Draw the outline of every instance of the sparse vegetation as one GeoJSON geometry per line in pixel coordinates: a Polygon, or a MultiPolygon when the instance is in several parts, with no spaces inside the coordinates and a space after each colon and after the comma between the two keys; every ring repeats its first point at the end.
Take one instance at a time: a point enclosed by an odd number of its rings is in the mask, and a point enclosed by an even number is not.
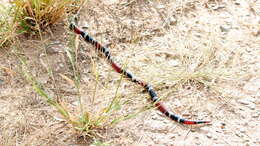
{"type": "Polygon", "coordinates": [[[16,26],[15,22],[12,21],[12,17],[10,17],[10,13],[12,13],[12,9],[2,4],[0,4],[0,49],[8,44],[13,40],[16,35],[16,26]]]}
{"type": "Polygon", "coordinates": [[[67,17],[67,14],[74,13],[80,8],[80,6],[84,4],[85,0],[14,0],[7,4],[0,4],[0,48],[4,47],[7,44],[14,40],[17,35],[27,32],[30,34],[34,34],[36,32],[41,35],[41,32],[45,30],[49,27],[63,20],[67,17]]]}
{"type": "Polygon", "coordinates": [[[9,6],[0,4],[0,47],[11,48],[0,52],[0,145],[119,145],[199,145],[203,143],[226,145],[254,145],[260,143],[257,137],[259,131],[255,130],[260,113],[257,109],[259,105],[259,58],[259,20],[255,18],[259,11],[258,2],[238,1],[199,1],[195,0],[175,1],[111,1],[63,0],[13,0],[9,6]],[[211,120],[213,124],[208,127],[189,127],[179,125],[158,114],[151,103],[148,95],[141,89],[113,71],[109,65],[92,47],[87,45],[64,25],[52,30],[51,26],[67,20],[71,13],[76,13],[80,8],[84,8],[81,14],[80,26],[89,25],[87,30],[96,40],[109,47],[116,61],[129,70],[137,77],[152,84],[161,100],[176,113],[188,119],[200,119],[211,120]],[[51,34],[41,32],[51,30],[51,34]],[[30,37],[36,35],[41,37],[30,37]]]}
{"type": "Polygon", "coordinates": [[[83,4],[85,0],[15,0],[11,3],[13,4],[16,11],[16,18],[23,30],[28,31],[36,31],[40,32],[40,31],[45,29],[52,25],[53,25],[62,20],[66,17],[66,13],[69,13],[77,11],[82,4],[83,4]]]}

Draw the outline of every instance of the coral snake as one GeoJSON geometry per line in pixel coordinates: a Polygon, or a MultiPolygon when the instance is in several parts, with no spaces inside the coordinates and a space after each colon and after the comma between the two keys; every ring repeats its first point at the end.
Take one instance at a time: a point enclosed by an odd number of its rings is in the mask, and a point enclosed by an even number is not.
{"type": "Polygon", "coordinates": [[[168,110],[166,106],[161,102],[160,102],[158,97],[156,93],[150,84],[144,82],[134,77],[131,73],[126,70],[121,68],[118,64],[114,62],[112,58],[108,48],[103,46],[98,42],[95,40],[85,32],[83,30],[76,26],[76,24],[72,22],[71,24],[70,22],[70,29],[73,31],[77,34],[81,35],[86,42],[92,44],[95,48],[97,50],[103,54],[116,72],[121,74],[125,76],[124,77],[129,79],[133,82],[143,87],[149,94],[156,108],[162,113],[171,119],[179,123],[185,124],[186,125],[205,124],[210,123],[210,121],[196,120],[198,121],[188,120],[183,118],[179,116],[168,110]]]}

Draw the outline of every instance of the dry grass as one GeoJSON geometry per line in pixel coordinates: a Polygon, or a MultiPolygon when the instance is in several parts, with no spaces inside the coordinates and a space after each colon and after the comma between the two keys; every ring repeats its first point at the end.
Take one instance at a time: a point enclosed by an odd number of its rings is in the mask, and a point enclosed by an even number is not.
{"type": "MultiPolygon", "coordinates": [[[[139,78],[152,84],[162,100],[168,103],[170,109],[186,118],[212,120],[213,124],[209,127],[196,128],[192,127],[185,127],[174,123],[159,114],[154,110],[146,111],[152,107],[147,99],[148,95],[139,88],[112,71],[111,67],[95,52],[91,46],[87,45],[71,32],[56,34],[52,38],[41,41],[25,41],[14,54],[21,59],[20,71],[26,78],[26,82],[18,87],[24,92],[12,96],[8,93],[1,96],[4,105],[18,116],[7,113],[1,126],[4,132],[0,133],[0,141],[5,145],[12,145],[17,142],[30,145],[49,145],[53,144],[60,145],[77,144],[82,141],[94,145],[157,145],[198,145],[204,143],[211,144],[236,145],[240,143],[255,144],[257,132],[253,130],[258,125],[253,122],[247,125],[248,121],[258,121],[250,115],[257,112],[237,103],[238,98],[251,97],[257,101],[257,90],[247,91],[248,83],[259,77],[257,49],[259,45],[258,29],[259,23],[253,20],[254,16],[242,14],[247,11],[247,7],[242,9],[247,3],[239,5],[232,2],[212,1],[135,1],[128,2],[118,1],[88,1],[86,7],[81,14],[81,24],[88,22],[89,29],[87,31],[99,41],[111,48],[112,54],[126,68],[139,78]],[[61,45],[53,45],[54,53],[48,49],[53,40],[57,41],[58,37],[61,45]],[[18,102],[17,106],[8,106],[8,102],[12,103],[12,98],[18,102]],[[31,98],[32,91],[38,93],[35,100],[31,98]],[[247,131],[238,133],[242,125],[247,131]],[[249,22],[235,18],[250,18],[249,22]],[[17,130],[11,133],[8,127],[12,127],[17,130]],[[52,106],[41,104],[47,102],[52,106]],[[74,138],[68,140],[66,136],[74,138]],[[21,110],[26,113],[20,114],[21,110]]],[[[46,13],[48,9],[57,12],[53,7],[39,9],[32,4],[24,3],[22,11],[29,18],[23,19],[30,30],[46,29],[45,24],[51,24],[59,20],[47,15],[48,19],[30,12],[30,8],[37,12],[46,13]]],[[[256,4],[252,2],[248,5],[252,10],[254,14],[258,14],[258,9],[256,4]]],[[[11,66],[4,66],[6,68],[19,68],[11,66]]]]}
{"type": "MultiPolygon", "coordinates": [[[[82,78],[82,64],[79,59],[79,49],[78,37],[72,34],[68,42],[67,41],[68,46],[64,50],[65,58],[67,58],[66,64],[67,68],[66,72],[57,73],[53,67],[54,63],[50,60],[48,51],[44,48],[39,47],[39,50],[44,50],[42,56],[46,57],[46,59],[40,59],[40,62],[31,62],[30,59],[25,59],[23,50],[16,50],[12,53],[20,60],[20,72],[38,95],[42,97],[50,106],[54,107],[61,117],[56,118],[62,121],[66,121],[73,129],[82,134],[79,135],[90,137],[94,139],[100,135],[100,129],[104,129],[105,127],[113,125],[125,120],[136,117],[139,114],[151,108],[151,105],[147,106],[144,106],[136,111],[128,114],[115,114],[120,112],[125,102],[121,101],[122,95],[119,94],[123,78],[123,76],[113,85],[108,85],[114,87],[113,91],[108,87],[103,86],[104,90],[100,89],[101,80],[99,79],[101,71],[97,68],[96,61],[92,59],[91,63],[92,69],[91,73],[95,79],[95,86],[86,86],[82,78]],[[36,75],[32,75],[35,69],[31,66],[42,68],[35,73],[37,74],[43,71],[43,72],[47,73],[47,77],[52,84],[41,83],[36,75]],[[65,90],[63,86],[72,89],[73,94],[73,98],[64,96],[59,92],[50,93],[51,90],[65,90]],[[109,94],[113,98],[103,100],[102,106],[96,107],[97,102],[96,100],[97,96],[104,96],[109,94]],[[86,90],[88,92],[86,96],[86,90]]],[[[109,83],[109,79],[106,79],[101,82],[109,83]]]]}
{"type": "Polygon", "coordinates": [[[41,35],[41,32],[54,25],[66,19],[68,14],[75,13],[85,2],[85,0],[14,0],[9,3],[4,1],[3,4],[0,4],[0,48],[4,47],[13,40],[19,35],[26,32],[32,35],[36,32],[41,35]]]}
{"type": "Polygon", "coordinates": [[[77,11],[79,8],[84,2],[84,0],[15,0],[11,2],[13,3],[16,11],[16,18],[22,28],[26,31],[40,31],[44,30],[50,26],[58,23],[60,21],[65,19],[66,13],[71,13],[77,11]]]}
{"type": "Polygon", "coordinates": [[[16,26],[15,22],[12,21],[12,18],[10,18],[10,13],[14,12],[12,10],[12,9],[3,4],[0,4],[0,49],[8,44],[10,44],[13,39],[15,38],[16,34],[16,26]]]}

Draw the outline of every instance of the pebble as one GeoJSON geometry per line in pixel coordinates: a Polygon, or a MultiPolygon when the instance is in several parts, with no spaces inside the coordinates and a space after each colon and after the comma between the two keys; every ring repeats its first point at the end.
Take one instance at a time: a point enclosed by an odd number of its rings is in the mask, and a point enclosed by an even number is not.
{"type": "Polygon", "coordinates": [[[236,1],[235,0],[235,5],[240,5],[240,2],[236,1]]]}
{"type": "Polygon", "coordinates": [[[169,64],[174,67],[179,66],[180,62],[176,60],[171,60],[170,59],[169,64]]]}
{"type": "Polygon", "coordinates": [[[55,71],[59,72],[60,71],[64,68],[64,64],[62,63],[58,63],[56,66],[55,71]]]}
{"type": "Polygon", "coordinates": [[[54,116],[53,118],[58,121],[66,121],[64,119],[54,116]]]}
{"type": "Polygon", "coordinates": [[[247,130],[243,127],[238,130],[242,133],[245,133],[246,131],[247,130]]]}
{"type": "Polygon", "coordinates": [[[252,115],[252,118],[258,118],[259,116],[260,115],[256,113],[252,115]]]}
{"type": "Polygon", "coordinates": [[[196,145],[201,145],[201,143],[199,142],[195,142],[196,145]]]}
{"type": "MultiPolygon", "coordinates": [[[[178,99],[174,101],[174,105],[177,109],[177,107],[181,107],[182,106],[182,102],[181,104],[180,99],[179,101],[178,99]]],[[[174,97],[173,96],[173,98],[174,98],[174,97]]]]}
{"type": "Polygon", "coordinates": [[[255,110],[256,106],[256,105],[252,103],[246,106],[252,110],[255,110]]]}
{"type": "Polygon", "coordinates": [[[47,48],[46,49],[46,53],[51,55],[55,54],[60,53],[62,52],[60,48],[54,47],[49,47],[47,48]]]}
{"type": "Polygon", "coordinates": [[[204,131],[209,131],[213,128],[207,127],[206,126],[204,127],[199,128],[204,131]]]}
{"type": "Polygon", "coordinates": [[[170,17],[170,23],[168,24],[173,25],[175,25],[177,23],[177,19],[176,19],[172,17],[170,17]]]}
{"type": "Polygon", "coordinates": [[[165,5],[160,4],[156,6],[158,9],[162,9],[165,8],[165,5]]]}
{"type": "Polygon", "coordinates": [[[239,137],[243,137],[242,133],[239,131],[238,130],[235,134],[239,137]]]}
{"type": "Polygon", "coordinates": [[[218,133],[222,133],[222,130],[218,129],[214,130],[218,133]]]}
{"type": "Polygon", "coordinates": [[[210,133],[209,132],[206,136],[211,139],[212,138],[212,134],[210,133]]]}
{"type": "Polygon", "coordinates": [[[221,127],[219,128],[224,129],[226,125],[227,124],[223,122],[219,122],[218,124],[217,122],[217,127],[221,127]]]}
{"type": "Polygon", "coordinates": [[[256,98],[252,97],[247,97],[249,98],[245,98],[249,101],[255,103],[256,102],[256,98]]]}
{"type": "Polygon", "coordinates": [[[218,140],[217,136],[215,134],[213,137],[213,140],[218,140]]]}
{"type": "Polygon", "coordinates": [[[226,126],[226,123],[222,122],[221,123],[222,126],[226,126]]]}
{"type": "Polygon", "coordinates": [[[79,102],[78,101],[74,101],[73,103],[72,101],[72,105],[77,106],[79,105],[79,102]]]}
{"type": "Polygon", "coordinates": [[[153,113],[151,117],[151,119],[156,120],[158,120],[158,115],[154,113],[153,113]]]}
{"type": "Polygon", "coordinates": [[[221,32],[228,32],[230,30],[226,27],[222,26],[218,27],[220,28],[221,32]]]}
{"type": "Polygon", "coordinates": [[[256,106],[254,102],[257,101],[253,98],[243,98],[245,99],[241,99],[237,101],[239,103],[245,105],[252,110],[255,110],[256,106]]]}
{"type": "Polygon", "coordinates": [[[239,99],[241,100],[238,100],[238,103],[246,105],[249,105],[251,102],[247,100],[243,99],[239,99]]]}

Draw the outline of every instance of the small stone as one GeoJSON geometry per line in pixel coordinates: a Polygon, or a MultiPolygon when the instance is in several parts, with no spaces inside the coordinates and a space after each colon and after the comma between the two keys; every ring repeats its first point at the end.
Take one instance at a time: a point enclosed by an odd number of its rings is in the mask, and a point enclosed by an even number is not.
{"type": "Polygon", "coordinates": [[[218,133],[222,133],[222,130],[218,129],[214,130],[218,133]]]}
{"type": "Polygon", "coordinates": [[[81,25],[82,26],[84,26],[81,28],[85,29],[88,29],[90,27],[87,21],[83,21],[81,25]]]}
{"type": "Polygon", "coordinates": [[[252,110],[255,110],[256,106],[255,104],[250,104],[246,106],[252,110]]]}
{"type": "Polygon", "coordinates": [[[210,134],[209,132],[206,136],[209,138],[212,138],[211,132],[210,134]]]}
{"type": "Polygon", "coordinates": [[[151,119],[156,120],[158,120],[158,115],[156,114],[152,114],[151,119]]]}
{"type": "Polygon", "coordinates": [[[43,75],[37,79],[40,83],[45,84],[48,82],[49,78],[49,76],[45,74],[46,75],[43,75]]]}
{"type": "Polygon", "coordinates": [[[242,133],[245,133],[246,129],[243,127],[238,130],[242,133]]]}
{"type": "Polygon", "coordinates": [[[179,61],[175,60],[170,60],[169,63],[171,66],[175,67],[179,65],[181,63],[179,61]]]}
{"type": "Polygon", "coordinates": [[[220,124],[220,128],[223,129],[225,128],[226,124],[222,122],[220,124]]]}
{"type": "Polygon", "coordinates": [[[236,5],[240,5],[240,1],[239,3],[237,0],[233,3],[236,5]]]}
{"type": "Polygon", "coordinates": [[[54,47],[49,47],[47,48],[46,49],[46,53],[52,55],[52,54],[56,54],[62,52],[60,48],[54,47]]]}
{"type": "Polygon", "coordinates": [[[38,56],[41,58],[46,56],[46,54],[44,53],[42,53],[38,56]]]}
{"type": "Polygon", "coordinates": [[[55,69],[55,71],[58,71],[56,72],[60,71],[64,68],[64,64],[62,63],[58,63],[55,69]]]}
{"type": "Polygon", "coordinates": [[[72,105],[77,106],[79,105],[79,102],[78,101],[74,101],[72,104],[72,105]]]}
{"type": "Polygon", "coordinates": [[[237,131],[235,134],[239,137],[243,137],[243,136],[240,131],[237,131]]]}
{"type": "Polygon", "coordinates": [[[244,106],[239,106],[238,109],[240,111],[245,111],[245,110],[244,106]]]}
{"type": "Polygon", "coordinates": [[[209,127],[204,126],[204,127],[199,128],[204,131],[210,131],[211,128],[209,127]]]}
{"type": "Polygon", "coordinates": [[[252,118],[258,118],[259,116],[260,115],[256,113],[252,115],[252,118]]]}
{"type": "Polygon", "coordinates": [[[175,100],[174,105],[176,108],[182,106],[182,102],[181,104],[180,100],[176,99],[178,100],[175,100]]]}
{"type": "Polygon", "coordinates": [[[195,142],[196,145],[201,145],[201,143],[199,142],[195,142]]]}
{"type": "Polygon", "coordinates": [[[221,9],[225,8],[225,5],[213,5],[212,9],[215,10],[221,9]]]}
{"type": "Polygon", "coordinates": [[[158,9],[162,9],[166,7],[165,6],[161,4],[160,4],[156,6],[158,9]]]}
{"type": "Polygon", "coordinates": [[[252,97],[248,97],[247,100],[254,103],[256,102],[256,98],[252,97]]]}
{"type": "Polygon", "coordinates": [[[218,140],[218,139],[216,135],[213,135],[213,140],[218,140]]]}
{"type": "Polygon", "coordinates": [[[54,116],[53,118],[58,121],[66,121],[64,119],[54,116]]]}
{"type": "Polygon", "coordinates": [[[227,125],[223,122],[221,122],[222,127],[223,126],[225,126],[227,125]]]}
{"type": "Polygon", "coordinates": [[[173,25],[175,25],[177,23],[177,19],[176,19],[172,17],[171,16],[170,23],[168,24],[173,25]]]}
{"type": "Polygon", "coordinates": [[[170,138],[173,139],[177,137],[176,134],[171,134],[170,138]]]}
{"type": "Polygon", "coordinates": [[[244,99],[240,99],[239,101],[238,99],[238,103],[246,105],[248,105],[252,102],[248,102],[250,101],[244,99]]]}
{"type": "Polygon", "coordinates": [[[229,30],[229,29],[223,26],[220,26],[221,33],[222,32],[228,32],[229,30]]]}
{"type": "Polygon", "coordinates": [[[253,31],[252,29],[252,34],[256,37],[260,34],[260,30],[254,29],[253,31]]]}

